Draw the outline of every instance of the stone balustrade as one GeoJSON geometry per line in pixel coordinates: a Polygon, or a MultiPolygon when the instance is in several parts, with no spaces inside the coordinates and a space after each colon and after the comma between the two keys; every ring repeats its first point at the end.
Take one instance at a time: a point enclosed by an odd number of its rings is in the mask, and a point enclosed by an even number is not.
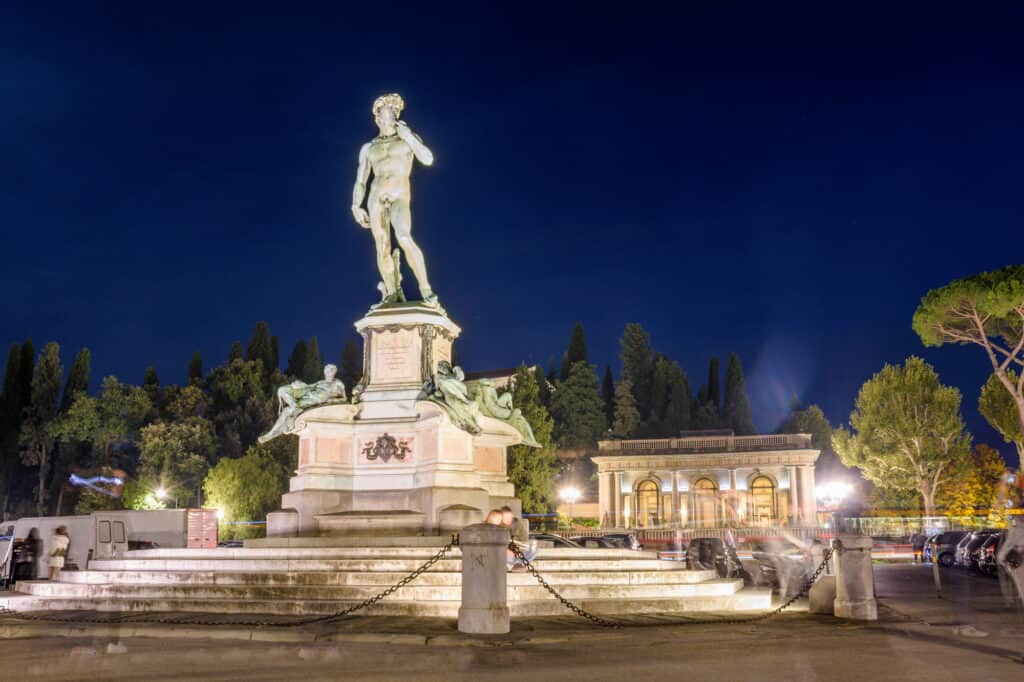
{"type": "Polygon", "coordinates": [[[771,435],[739,436],[703,436],[651,439],[612,440],[599,442],[599,451],[603,454],[632,454],[671,453],[676,454],[718,452],[749,452],[760,451],[808,449],[812,447],[810,434],[773,434],[771,435]]]}

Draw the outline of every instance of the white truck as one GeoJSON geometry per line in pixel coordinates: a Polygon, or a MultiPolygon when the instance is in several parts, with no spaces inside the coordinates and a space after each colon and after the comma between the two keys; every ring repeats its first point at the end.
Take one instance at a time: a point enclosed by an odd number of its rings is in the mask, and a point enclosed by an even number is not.
{"type": "Polygon", "coordinates": [[[168,510],[144,511],[123,510],[94,512],[88,515],[40,517],[27,517],[11,521],[0,522],[0,574],[6,582],[12,576],[15,544],[25,540],[34,528],[40,541],[35,559],[35,576],[42,578],[48,574],[48,556],[54,532],[60,526],[66,527],[70,541],[65,563],[67,569],[87,569],[90,558],[114,558],[120,556],[128,549],[153,547],[180,548],[188,546],[188,509],[172,509],[168,510]]]}

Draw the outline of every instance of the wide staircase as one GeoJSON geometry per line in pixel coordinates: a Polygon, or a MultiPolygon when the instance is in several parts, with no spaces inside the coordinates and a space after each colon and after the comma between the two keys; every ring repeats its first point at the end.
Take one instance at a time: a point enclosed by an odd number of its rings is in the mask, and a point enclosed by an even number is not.
{"type": "MultiPolygon", "coordinates": [[[[255,542],[244,548],[139,550],[127,552],[122,558],[92,560],[87,570],[62,572],[58,581],[25,581],[17,583],[18,596],[0,599],[3,605],[18,610],[92,610],[122,612],[189,612],[318,616],[337,613],[391,587],[439,551],[445,540],[437,538],[416,538],[398,547],[354,541],[348,546],[317,546],[316,539],[275,543],[270,541],[255,542]]],[[[720,579],[713,571],[688,570],[679,562],[659,560],[654,553],[600,549],[541,549],[533,562],[539,573],[564,597],[587,610],[599,614],[755,611],[771,607],[771,592],[765,588],[744,588],[742,580],[720,579]]],[[[457,546],[416,580],[359,613],[366,615],[457,617],[461,591],[461,555],[457,546]]],[[[569,612],[527,572],[508,573],[508,598],[512,617],[562,615],[569,612]]]]}

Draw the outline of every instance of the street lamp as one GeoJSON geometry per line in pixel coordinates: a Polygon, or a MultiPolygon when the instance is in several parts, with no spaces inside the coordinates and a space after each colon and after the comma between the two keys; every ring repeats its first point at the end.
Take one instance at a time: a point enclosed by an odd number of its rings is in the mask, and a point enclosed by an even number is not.
{"type": "MultiPolygon", "coordinates": [[[[162,503],[168,495],[168,493],[165,488],[161,487],[155,491],[155,497],[162,503]]],[[[174,504],[174,508],[177,509],[178,505],[178,498],[175,494],[174,504]]]]}
{"type": "Polygon", "coordinates": [[[570,529],[572,528],[573,510],[573,506],[580,496],[580,491],[574,487],[570,486],[562,489],[560,492],[560,496],[563,502],[568,503],[569,507],[569,521],[570,529]]]}

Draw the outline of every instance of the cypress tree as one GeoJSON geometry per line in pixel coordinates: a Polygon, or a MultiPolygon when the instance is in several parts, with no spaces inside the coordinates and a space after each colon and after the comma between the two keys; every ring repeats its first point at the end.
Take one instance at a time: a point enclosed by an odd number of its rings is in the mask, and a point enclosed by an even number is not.
{"type": "Polygon", "coordinates": [[[295,344],[288,360],[286,374],[301,380],[305,375],[305,367],[307,352],[307,346],[304,339],[299,339],[295,344]]]}
{"type": "Polygon", "coordinates": [[[691,391],[686,374],[678,364],[673,362],[671,368],[668,390],[668,399],[663,426],[663,432],[668,437],[677,437],[681,431],[689,428],[691,424],[691,408],[692,400],[691,391]]]}
{"type": "Polygon", "coordinates": [[[738,435],[748,435],[756,433],[748,397],[745,390],[745,381],[741,364],[737,355],[733,352],[729,357],[726,374],[724,402],[722,416],[727,425],[738,435]]]}
{"type": "Polygon", "coordinates": [[[143,391],[145,392],[151,403],[153,410],[152,415],[155,419],[160,396],[160,382],[157,371],[154,367],[150,366],[145,371],[142,386],[143,391]]]}
{"type": "Polygon", "coordinates": [[[599,383],[593,368],[587,363],[581,362],[573,365],[566,381],[562,382],[552,398],[552,413],[555,419],[555,429],[558,445],[561,449],[575,451],[586,451],[594,448],[598,439],[604,435],[607,427],[603,403],[599,394],[599,383]]]}
{"type": "Polygon", "coordinates": [[[24,399],[20,392],[20,375],[21,347],[15,343],[10,348],[6,365],[3,384],[3,392],[0,396],[0,487],[1,498],[0,503],[0,517],[6,517],[6,513],[10,505],[11,493],[15,481],[24,478],[18,474],[22,466],[18,446],[18,433],[24,399]]]}
{"type": "Polygon", "coordinates": [[[637,409],[632,385],[628,379],[622,379],[615,390],[614,417],[612,424],[612,433],[619,438],[628,438],[634,436],[640,424],[640,416],[637,409]]]}
{"type": "Polygon", "coordinates": [[[720,363],[719,358],[712,357],[709,364],[709,369],[707,401],[713,406],[716,412],[721,413],[720,363]]]}
{"type": "Polygon", "coordinates": [[[671,363],[662,353],[656,353],[654,361],[651,384],[650,410],[648,415],[646,432],[649,436],[656,437],[663,435],[663,425],[668,405],[669,395],[669,385],[671,378],[671,363]]]}
{"type": "Polygon", "coordinates": [[[91,354],[88,348],[82,348],[76,356],[67,377],[64,388],[59,411],[63,413],[67,411],[77,396],[87,393],[88,389],[91,360],[91,354]]]}
{"type": "Polygon", "coordinates": [[[319,350],[317,336],[312,336],[308,347],[304,365],[304,373],[303,380],[308,383],[312,383],[323,379],[323,361],[322,356],[319,350]]]}
{"type": "Polygon", "coordinates": [[[631,381],[641,419],[645,419],[649,416],[651,400],[651,388],[654,356],[650,343],[650,337],[640,324],[634,323],[626,324],[623,336],[620,341],[620,359],[622,363],[622,378],[631,381]]]}
{"type": "Polygon", "coordinates": [[[32,384],[35,366],[35,352],[33,343],[31,338],[26,338],[21,347],[21,355],[19,363],[19,381],[18,394],[21,398],[19,414],[20,420],[20,411],[27,407],[31,404],[32,384]]]}
{"type": "Polygon", "coordinates": [[[256,324],[248,344],[245,357],[246,361],[262,361],[264,375],[269,375],[272,371],[274,367],[274,362],[273,343],[269,331],[268,325],[265,321],[261,321],[256,324]]]}
{"type": "Polygon", "coordinates": [[[344,344],[341,355],[340,368],[340,378],[346,387],[347,395],[351,396],[353,387],[361,381],[362,377],[362,356],[358,344],[354,339],[350,338],[344,344]]]}
{"type": "Polygon", "coordinates": [[[546,408],[550,406],[551,394],[550,386],[546,374],[539,364],[534,369],[534,380],[538,387],[538,392],[540,401],[546,408]]]}
{"type": "Polygon", "coordinates": [[[564,382],[568,378],[571,367],[568,358],[568,352],[563,353],[560,365],[559,374],[559,381],[564,382]]]}
{"type": "Polygon", "coordinates": [[[567,358],[570,366],[578,362],[586,362],[588,358],[584,331],[582,323],[578,321],[574,326],[567,351],[567,358]]]}
{"type": "Polygon", "coordinates": [[[20,378],[20,367],[21,353],[19,344],[13,343],[10,348],[6,365],[3,383],[2,396],[0,396],[0,407],[2,407],[2,414],[0,414],[0,428],[5,427],[15,429],[19,420],[23,403],[23,398],[20,392],[21,387],[20,378]]]}
{"type": "Polygon", "coordinates": [[[610,366],[606,365],[602,385],[602,400],[604,401],[606,418],[610,424],[613,421],[614,417],[615,393],[615,388],[610,366]]]}
{"type": "Polygon", "coordinates": [[[36,496],[37,512],[41,515],[45,514],[46,482],[49,471],[49,456],[54,440],[51,430],[51,423],[56,416],[63,374],[59,356],[59,345],[51,341],[44,348],[34,369],[31,387],[31,402],[19,437],[23,449],[22,458],[26,464],[39,467],[38,474],[38,487],[36,496]]]}
{"type": "Polygon", "coordinates": [[[195,351],[191,357],[188,367],[189,384],[201,382],[203,374],[203,367],[201,355],[199,351],[195,351]]]}
{"type": "Polygon", "coordinates": [[[552,383],[556,383],[559,379],[559,374],[556,368],[556,365],[554,357],[550,357],[548,362],[548,366],[545,375],[550,381],[552,383]]]}
{"type": "Polygon", "coordinates": [[[272,365],[269,371],[271,373],[280,369],[280,344],[279,337],[275,335],[271,337],[271,359],[272,365]]]}
{"type": "Polygon", "coordinates": [[[243,359],[243,349],[242,345],[240,341],[234,341],[232,344],[230,353],[229,354],[229,362],[243,359]]]}

